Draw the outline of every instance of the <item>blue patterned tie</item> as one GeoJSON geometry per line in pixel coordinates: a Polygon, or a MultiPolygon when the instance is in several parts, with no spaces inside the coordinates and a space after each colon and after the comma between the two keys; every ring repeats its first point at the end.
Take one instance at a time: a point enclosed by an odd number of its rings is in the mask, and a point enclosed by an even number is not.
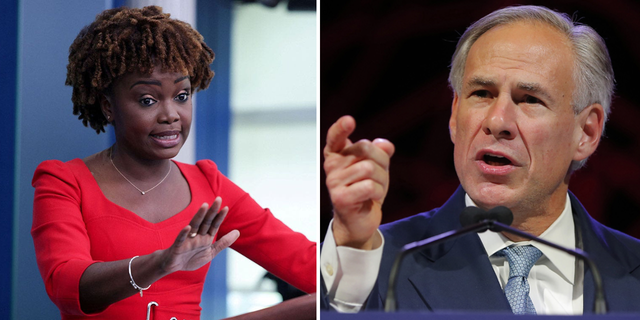
{"type": "Polygon", "coordinates": [[[523,246],[508,247],[494,254],[497,256],[505,256],[509,263],[509,278],[504,290],[506,296],[514,314],[536,314],[535,308],[529,295],[530,289],[527,279],[530,271],[532,267],[535,263],[542,255],[541,251],[531,245],[523,246]]]}

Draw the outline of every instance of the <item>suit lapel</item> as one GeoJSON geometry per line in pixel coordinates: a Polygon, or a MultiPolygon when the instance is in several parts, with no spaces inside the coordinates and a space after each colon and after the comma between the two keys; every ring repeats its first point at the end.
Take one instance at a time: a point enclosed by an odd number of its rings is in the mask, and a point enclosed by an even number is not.
{"type": "Polygon", "coordinates": [[[454,241],[452,248],[445,254],[432,260],[428,257],[431,253],[423,253],[419,259],[424,259],[420,262],[428,267],[409,276],[409,281],[425,303],[433,310],[466,310],[470,311],[489,310],[502,310],[509,312],[510,308],[481,243],[476,234],[471,234],[454,241]]]}
{"type": "MultiPolygon", "coordinates": [[[[399,279],[404,279],[404,283],[399,283],[399,297],[407,294],[407,299],[399,299],[401,311],[403,301],[413,301],[423,305],[417,307],[427,308],[435,311],[450,310],[503,310],[510,313],[510,308],[493,270],[487,255],[477,234],[472,233],[436,246],[430,247],[407,257],[404,265],[416,267],[407,267],[399,279]]],[[[432,218],[427,228],[425,238],[461,228],[459,217],[460,213],[464,207],[464,191],[461,187],[456,192],[432,218]]]]}
{"type": "MultiPolygon", "coordinates": [[[[575,222],[582,241],[582,248],[596,264],[603,280],[605,295],[608,301],[609,311],[619,311],[640,310],[638,303],[640,299],[640,280],[631,273],[640,267],[640,258],[638,254],[622,243],[614,236],[612,232],[591,218],[572,193],[570,193],[575,222]]],[[[588,314],[593,313],[595,288],[592,271],[585,265],[583,296],[583,313],[588,314]]]]}

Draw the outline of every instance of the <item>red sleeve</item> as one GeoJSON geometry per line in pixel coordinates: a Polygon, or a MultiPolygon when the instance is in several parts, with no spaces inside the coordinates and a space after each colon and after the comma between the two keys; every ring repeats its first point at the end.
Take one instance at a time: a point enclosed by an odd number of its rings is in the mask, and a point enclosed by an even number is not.
{"type": "Polygon", "coordinates": [[[81,204],[81,191],[75,177],[66,164],[55,160],[49,160],[40,164],[36,170],[32,182],[35,189],[33,212],[33,220],[31,233],[33,238],[38,266],[50,299],[54,302],[63,314],[78,315],[84,315],[80,308],[79,297],[79,287],[80,279],[86,268],[94,262],[90,254],[90,243],[80,208],[81,204]]]}
{"type": "Polygon", "coordinates": [[[278,277],[303,291],[310,293],[316,292],[316,243],[308,240],[303,234],[293,231],[283,223],[272,215],[269,209],[264,209],[259,205],[245,192],[218,171],[217,166],[210,160],[197,161],[197,165],[207,178],[216,196],[220,196],[223,201],[222,206],[229,206],[229,212],[219,231],[219,235],[223,235],[234,229],[240,230],[240,236],[231,247],[278,277]]]}

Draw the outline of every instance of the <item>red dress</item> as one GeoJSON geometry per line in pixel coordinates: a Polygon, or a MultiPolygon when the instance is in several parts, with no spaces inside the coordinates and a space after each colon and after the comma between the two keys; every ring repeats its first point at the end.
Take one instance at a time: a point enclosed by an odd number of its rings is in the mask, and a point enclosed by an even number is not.
{"type": "MultiPolygon", "coordinates": [[[[231,247],[277,276],[307,293],[316,292],[316,244],[310,241],[302,234],[294,232],[273,216],[270,211],[259,206],[251,197],[218,171],[216,165],[210,160],[198,161],[196,166],[175,162],[188,182],[191,192],[191,202],[184,210],[159,223],[152,223],[108,200],[103,194],[92,174],[81,159],[75,159],[65,163],[55,160],[45,161],[38,166],[32,183],[35,188],[32,232],[38,265],[49,296],[61,311],[62,319],[84,319],[89,317],[80,310],[79,297],[79,284],[81,276],[88,266],[96,262],[129,259],[134,256],[147,254],[170,247],[180,230],[187,225],[203,202],[212,203],[216,196],[222,197],[222,206],[229,206],[229,212],[217,234],[223,235],[234,229],[240,230],[240,237],[231,247]]],[[[147,303],[154,301],[159,304],[154,310],[155,319],[169,319],[174,316],[179,319],[200,319],[200,301],[204,282],[209,264],[197,270],[189,272],[175,272],[155,282],[142,298],[137,294],[113,304],[101,313],[91,315],[90,319],[146,319],[147,303]]],[[[128,273],[121,276],[128,278],[128,273]]]]}

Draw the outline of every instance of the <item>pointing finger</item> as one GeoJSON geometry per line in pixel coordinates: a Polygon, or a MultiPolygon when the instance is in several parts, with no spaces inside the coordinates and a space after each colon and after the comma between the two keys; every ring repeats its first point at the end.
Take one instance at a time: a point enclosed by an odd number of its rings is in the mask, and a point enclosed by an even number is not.
{"type": "Polygon", "coordinates": [[[332,153],[339,152],[343,149],[350,144],[348,137],[355,129],[356,124],[354,118],[348,115],[342,117],[335,122],[329,129],[327,133],[327,139],[326,145],[324,151],[326,157],[328,153],[332,153]]]}

